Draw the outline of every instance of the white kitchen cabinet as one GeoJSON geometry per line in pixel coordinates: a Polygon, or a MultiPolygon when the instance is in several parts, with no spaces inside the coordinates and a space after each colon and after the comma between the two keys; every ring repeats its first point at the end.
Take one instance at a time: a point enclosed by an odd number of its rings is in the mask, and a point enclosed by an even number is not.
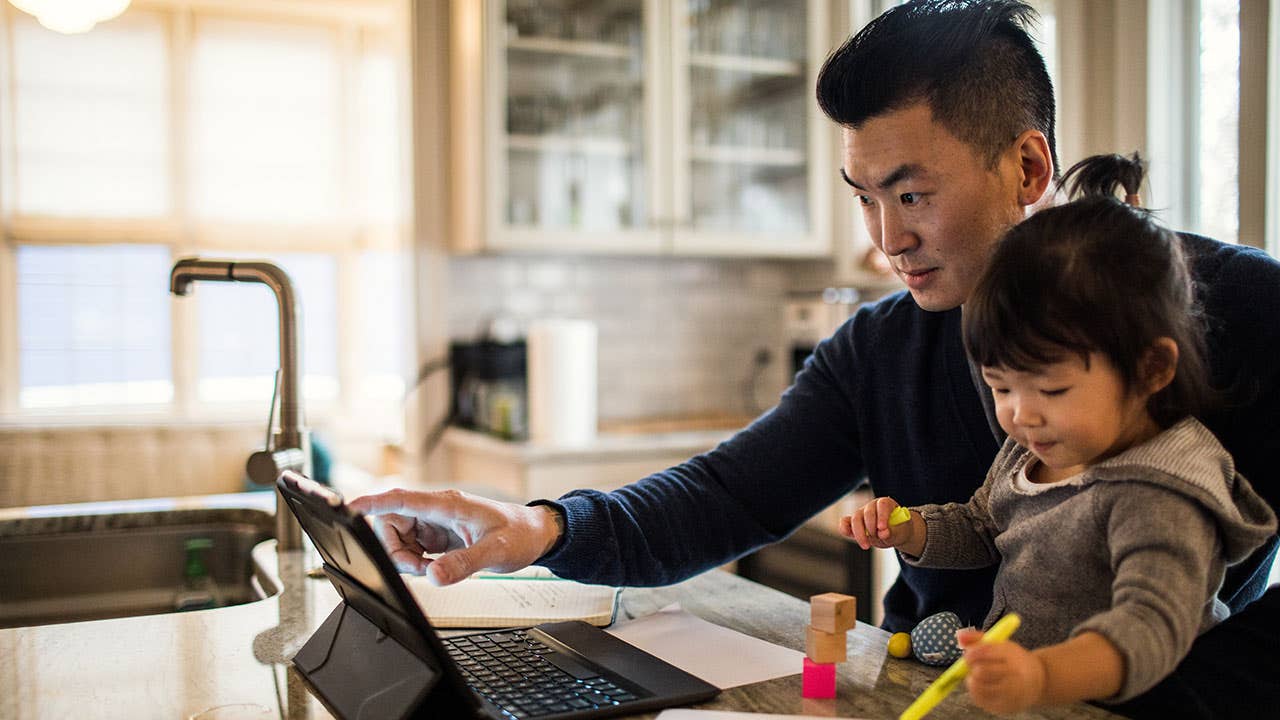
{"type": "Polygon", "coordinates": [[[459,0],[453,4],[451,30],[451,178],[453,247],[460,252],[527,251],[815,257],[830,253],[834,133],[812,100],[815,75],[829,49],[827,0],[797,0],[783,3],[758,0],[459,0]]]}

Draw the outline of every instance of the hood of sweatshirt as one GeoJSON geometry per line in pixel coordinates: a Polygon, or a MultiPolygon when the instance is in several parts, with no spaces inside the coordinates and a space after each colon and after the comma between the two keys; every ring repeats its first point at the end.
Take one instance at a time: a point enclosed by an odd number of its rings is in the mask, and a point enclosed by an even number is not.
{"type": "Polygon", "coordinates": [[[1233,459],[1212,433],[1195,418],[1185,418],[1156,436],[1089,468],[1086,472],[1094,481],[1147,482],[1177,491],[1196,500],[1217,519],[1227,563],[1239,562],[1276,532],[1277,518],[1271,507],[1236,470],[1233,459]]]}

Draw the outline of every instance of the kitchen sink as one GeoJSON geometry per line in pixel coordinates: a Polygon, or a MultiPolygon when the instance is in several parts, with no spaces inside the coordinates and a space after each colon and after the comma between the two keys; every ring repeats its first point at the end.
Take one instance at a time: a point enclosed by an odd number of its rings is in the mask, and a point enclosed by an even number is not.
{"type": "Polygon", "coordinates": [[[0,628],[93,620],[243,604],[268,597],[279,591],[270,578],[256,571],[250,555],[255,545],[274,536],[273,514],[256,508],[203,507],[199,508],[106,512],[69,511],[65,514],[0,519],[0,628]]]}

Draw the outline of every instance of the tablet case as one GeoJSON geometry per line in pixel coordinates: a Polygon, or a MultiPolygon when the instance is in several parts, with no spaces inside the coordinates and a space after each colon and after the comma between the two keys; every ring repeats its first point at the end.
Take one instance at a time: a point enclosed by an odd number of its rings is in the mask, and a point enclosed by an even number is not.
{"type": "Polygon", "coordinates": [[[434,719],[481,718],[489,716],[480,700],[446,669],[433,660],[441,650],[428,647],[428,640],[404,615],[388,607],[385,601],[354,581],[338,568],[351,561],[342,534],[369,535],[352,539],[358,542],[377,542],[368,526],[344,527],[323,498],[304,495],[291,487],[286,494],[290,507],[327,561],[323,568],[342,600],[292,659],[295,669],[333,715],[348,720],[419,718],[434,719]]]}

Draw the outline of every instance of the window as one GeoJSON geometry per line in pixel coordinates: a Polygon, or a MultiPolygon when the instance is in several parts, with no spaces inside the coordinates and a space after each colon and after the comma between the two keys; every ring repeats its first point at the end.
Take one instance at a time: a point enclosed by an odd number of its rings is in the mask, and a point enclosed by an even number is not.
{"type": "MultiPolygon", "coordinates": [[[[1184,0],[1148,4],[1147,89],[1147,157],[1150,163],[1149,174],[1150,201],[1167,225],[1229,242],[1241,241],[1241,148],[1242,67],[1264,67],[1263,49],[1249,49],[1250,59],[1242,63],[1241,6],[1236,0],[1184,0]]],[[[1262,238],[1249,236],[1243,240],[1256,243],[1262,238]]],[[[1260,116],[1266,113],[1263,101],[1260,116]]]]}
{"type": "Polygon", "coordinates": [[[13,96],[16,175],[15,213],[22,215],[110,218],[166,216],[171,210],[169,163],[169,68],[163,19],[155,14],[134,13],[82,35],[64,35],[47,30],[25,14],[10,11],[13,31],[12,63],[14,78],[13,96]]]}
{"type": "Polygon", "coordinates": [[[1195,231],[1223,241],[1235,242],[1238,237],[1238,171],[1240,87],[1240,45],[1239,6],[1237,0],[1200,0],[1198,88],[1199,92],[1197,137],[1199,174],[1198,178],[1195,231]]]}
{"type": "Polygon", "coordinates": [[[83,405],[152,405],[172,401],[173,391],[170,355],[170,320],[167,303],[157,302],[152,281],[168,273],[169,249],[155,245],[122,245],[118,246],[20,246],[17,253],[18,346],[20,350],[20,406],[32,408],[50,408],[83,405]]]}
{"type": "Polygon", "coordinates": [[[3,130],[5,242],[0,247],[0,415],[142,413],[263,417],[278,363],[277,308],[266,286],[242,283],[198,283],[189,299],[168,294],[168,269],[182,255],[273,260],[289,273],[302,307],[303,391],[310,410],[361,410],[400,402],[412,349],[405,258],[407,147],[403,96],[408,54],[392,33],[403,27],[396,2],[294,3],[266,14],[259,2],[229,0],[204,13],[187,2],[158,0],[82,35],[59,35],[1,2],[0,55],[13,82],[0,88],[0,106],[12,111],[12,126],[3,130]]]}
{"type": "MultiPolygon", "coordinates": [[[[197,397],[203,403],[251,402],[271,397],[275,371],[279,363],[276,305],[274,296],[264,284],[204,283],[194,293],[198,308],[199,343],[197,397]]],[[[220,257],[270,260],[284,269],[289,275],[302,309],[302,386],[305,398],[315,401],[336,399],[338,392],[336,317],[336,263],[332,255],[317,253],[293,253],[253,256],[224,253],[220,257]]]]}
{"type": "Polygon", "coordinates": [[[338,35],[325,27],[294,27],[247,21],[208,20],[196,23],[192,47],[189,91],[192,140],[191,173],[188,202],[195,217],[212,221],[305,222],[316,223],[333,221],[338,207],[339,125],[338,72],[338,35]]]}

